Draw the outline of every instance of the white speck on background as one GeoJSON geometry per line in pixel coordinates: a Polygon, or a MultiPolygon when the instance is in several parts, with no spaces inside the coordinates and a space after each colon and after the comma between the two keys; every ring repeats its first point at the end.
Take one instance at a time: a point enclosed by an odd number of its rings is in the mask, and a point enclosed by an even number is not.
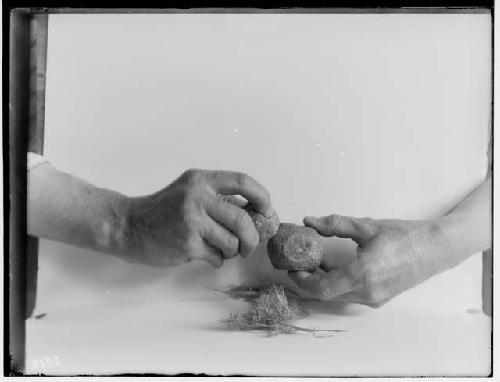
{"type": "Polygon", "coordinates": [[[344,152],[340,151],[342,152],[339,152],[340,157],[341,156],[344,156],[344,152]]]}
{"type": "Polygon", "coordinates": [[[239,131],[237,130],[239,129],[235,128],[232,130],[236,133],[239,131]]]}

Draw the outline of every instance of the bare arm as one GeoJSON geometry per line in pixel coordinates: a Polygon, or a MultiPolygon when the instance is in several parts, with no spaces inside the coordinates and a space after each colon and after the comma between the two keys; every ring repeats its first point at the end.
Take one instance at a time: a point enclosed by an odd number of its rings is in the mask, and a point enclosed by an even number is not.
{"type": "Polygon", "coordinates": [[[126,220],[128,204],[128,198],[116,192],[97,187],[81,179],[58,170],[46,163],[35,168],[28,173],[28,234],[35,236],[50,239],[98,251],[116,253],[125,250],[127,244],[125,240],[126,220]]]}
{"type": "Polygon", "coordinates": [[[28,174],[28,234],[50,239],[102,252],[112,253],[131,262],[138,262],[153,266],[168,266],[198,259],[207,261],[218,268],[224,260],[239,255],[246,256],[255,249],[259,241],[259,237],[251,218],[242,207],[230,202],[221,195],[242,195],[260,212],[269,216],[272,211],[269,192],[247,174],[225,171],[188,170],[168,186],[153,194],[140,197],[128,197],[117,192],[97,187],[72,175],[60,171],[46,162],[30,170],[28,174]]]}
{"type": "Polygon", "coordinates": [[[335,236],[352,239],[358,244],[357,255],[351,262],[342,267],[329,268],[327,262],[312,272],[290,272],[290,276],[297,285],[315,297],[325,300],[334,300],[359,303],[376,307],[385,303],[400,293],[421,283],[433,276],[457,265],[473,254],[490,248],[492,244],[491,223],[491,177],[483,183],[448,214],[437,219],[425,220],[403,220],[359,218],[336,215],[331,215],[319,218],[306,217],[303,223],[314,228],[323,236],[335,236]]]}
{"type": "Polygon", "coordinates": [[[439,220],[444,235],[450,244],[451,250],[457,257],[467,257],[475,253],[491,248],[492,244],[492,180],[489,176],[481,185],[460,203],[449,213],[439,220]]]}

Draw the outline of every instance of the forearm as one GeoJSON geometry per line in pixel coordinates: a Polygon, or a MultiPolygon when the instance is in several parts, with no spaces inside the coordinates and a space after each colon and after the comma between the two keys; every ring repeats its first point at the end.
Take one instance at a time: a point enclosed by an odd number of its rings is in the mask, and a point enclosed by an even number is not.
{"type": "Polygon", "coordinates": [[[116,192],[97,187],[76,177],[58,170],[48,164],[44,164],[37,167],[28,172],[28,233],[35,236],[64,242],[69,244],[87,248],[101,252],[120,253],[124,251],[128,245],[127,240],[127,220],[128,198],[116,192]]]}
{"type": "Polygon", "coordinates": [[[444,237],[454,258],[458,262],[475,253],[483,251],[491,247],[492,243],[492,212],[491,201],[492,196],[491,191],[492,187],[491,176],[482,183],[482,184],[460,203],[449,213],[438,220],[444,237]]]}

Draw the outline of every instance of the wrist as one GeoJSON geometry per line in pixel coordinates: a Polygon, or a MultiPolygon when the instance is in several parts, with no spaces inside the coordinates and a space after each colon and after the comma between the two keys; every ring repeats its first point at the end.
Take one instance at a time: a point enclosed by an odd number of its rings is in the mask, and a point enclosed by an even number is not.
{"type": "Polygon", "coordinates": [[[415,271],[419,278],[418,283],[453,266],[454,261],[452,258],[453,251],[446,233],[447,226],[447,222],[437,219],[430,219],[428,220],[416,220],[410,221],[407,229],[408,241],[411,253],[413,253],[415,262],[415,271]]]}
{"type": "Polygon", "coordinates": [[[462,261],[474,252],[474,249],[472,248],[468,239],[470,236],[470,230],[467,221],[463,215],[458,213],[452,213],[436,219],[436,223],[438,227],[440,239],[447,249],[447,253],[450,259],[453,263],[455,265],[462,261]]]}
{"type": "Polygon", "coordinates": [[[130,223],[130,216],[131,198],[116,192],[110,191],[106,196],[106,206],[103,217],[97,230],[96,240],[97,246],[100,251],[119,255],[124,254],[129,252],[131,248],[130,223]]]}

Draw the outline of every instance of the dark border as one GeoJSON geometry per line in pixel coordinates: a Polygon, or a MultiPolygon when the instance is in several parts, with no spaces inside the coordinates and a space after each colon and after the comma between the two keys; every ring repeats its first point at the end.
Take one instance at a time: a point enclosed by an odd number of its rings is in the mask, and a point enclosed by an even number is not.
{"type": "MultiPolygon", "coordinates": [[[[9,78],[8,84],[9,90],[8,98],[3,100],[9,102],[8,117],[8,147],[4,154],[9,154],[9,162],[4,164],[4,168],[8,168],[9,192],[4,191],[8,199],[6,209],[8,213],[6,221],[9,233],[4,236],[9,251],[4,252],[4,262],[7,266],[8,273],[4,275],[8,284],[5,295],[5,299],[8,303],[7,315],[8,329],[8,337],[11,345],[4,354],[8,359],[9,364],[15,372],[24,367],[25,342],[21,341],[25,335],[25,329],[24,320],[26,308],[26,249],[27,245],[26,228],[26,177],[28,130],[30,114],[29,107],[30,36],[29,29],[29,16],[23,12],[13,12],[9,20],[12,33],[8,34],[9,42],[9,74],[3,78],[9,78]]],[[[8,113],[4,109],[4,116],[8,113]]]]}
{"type": "MultiPolygon", "coordinates": [[[[343,0],[328,4],[318,2],[310,4],[306,7],[280,2],[270,2],[264,6],[252,3],[245,5],[231,3],[222,5],[217,3],[201,2],[197,4],[188,4],[177,1],[164,2],[160,4],[151,4],[151,1],[144,1],[125,7],[114,0],[106,2],[105,8],[102,1],[84,0],[70,2],[66,1],[12,1],[7,0],[2,2],[3,14],[3,78],[9,80],[4,82],[3,93],[3,121],[4,205],[4,265],[10,265],[8,253],[26,253],[26,248],[18,239],[25,236],[26,228],[26,135],[26,131],[13,132],[6,128],[11,122],[11,116],[9,112],[9,98],[15,93],[16,85],[11,92],[7,86],[10,81],[9,63],[11,58],[9,38],[11,29],[10,16],[13,9],[21,8],[29,14],[50,14],[72,13],[83,14],[106,13],[302,13],[372,13],[376,14],[397,13],[437,14],[442,13],[480,13],[492,15],[492,65],[494,64],[494,1],[490,0],[429,2],[421,1],[390,1],[386,2],[362,1],[355,2],[343,0]],[[12,215],[19,218],[12,220],[12,215]]],[[[10,266],[4,266],[4,375],[23,375],[20,371],[11,365],[9,353],[10,318],[9,275],[12,270],[10,266]]],[[[492,66],[491,150],[493,155],[494,150],[493,146],[494,130],[493,124],[494,108],[494,87],[493,82],[494,70],[492,66]]],[[[107,376],[170,376],[167,374],[127,373],[125,374],[107,374],[107,376]]],[[[174,375],[179,377],[192,376],[222,376],[202,374],[181,373],[174,375]]],[[[493,377],[493,336],[491,350],[491,372],[489,376],[493,377]]],[[[251,375],[226,375],[233,377],[246,377],[251,375]]],[[[398,378],[394,377],[369,377],[372,378],[398,378]]],[[[415,376],[409,378],[418,378],[424,376],[415,376]]]]}

